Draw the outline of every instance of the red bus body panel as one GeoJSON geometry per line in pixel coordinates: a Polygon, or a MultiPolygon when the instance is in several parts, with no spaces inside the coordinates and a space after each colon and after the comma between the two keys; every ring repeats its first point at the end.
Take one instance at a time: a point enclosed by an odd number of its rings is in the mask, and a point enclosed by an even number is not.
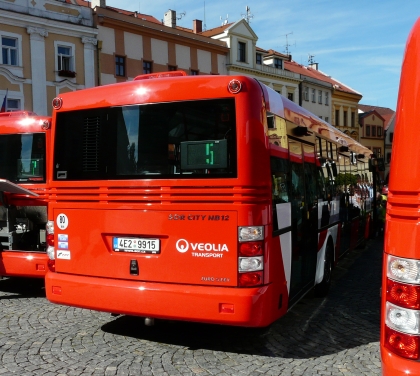
{"type": "Polygon", "coordinates": [[[388,254],[411,259],[420,259],[420,217],[419,213],[420,201],[420,149],[417,135],[419,126],[418,121],[420,114],[420,19],[418,19],[408,38],[402,69],[396,115],[395,131],[393,140],[392,159],[390,175],[387,209],[382,288],[381,321],[381,352],[383,375],[420,375],[420,362],[403,358],[393,353],[384,347],[385,339],[385,318],[387,258],[388,254]]]}
{"type": "MultiPolygon", "coordinates": [[[[11,250],[4,250],[0,252],[0,276],[26,277],[35,278],[44,278],[47,271],[48,255],[44,252],[32,252],[16,249],[11,250]]],[[[46,133],[46,152],[48,157],[48,145],[50,141],[50,131],[41,127],[47,123],[50,128],[51,122],[51,117],[38,116],[30,112],[23,111],[19,112],[10,112],[5,113],[0,116],[0,134],[46,133]]],[[[37,196],[32,196],[6,193],[9,204],[17,206],[47,206],[48,198],[48,183],[36,183],[38,184],[24,183],[18,185],[37,194],[37,196]]]]}

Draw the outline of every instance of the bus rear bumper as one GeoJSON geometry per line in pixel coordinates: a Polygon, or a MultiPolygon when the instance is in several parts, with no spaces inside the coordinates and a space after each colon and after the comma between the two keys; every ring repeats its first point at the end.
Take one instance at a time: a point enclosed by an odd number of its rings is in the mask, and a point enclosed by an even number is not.
{"type": "Polygon", "coordinates": [[[46,253],[36,252],[12,251],[2,251],[0,254],[0,276],[19,277],[40,278],[44,278],[48,268],[48,257],[46,253]]]}
{"type": "Polygon", "coordinates": [[[48,272],[45,281],[46,295],[48,300],[54,303],[107,312],[119,314],[131,315],[161,319],[195,321],[200,322],[255,327],[264,327],[276,320],[285,309],[278,309],[278,300],[287,301],[284,297],[275,296],[272,284],[256,288],[244,288],[188,285],[120,280],[94,277],[79,276],[48,272]]]}
{"type": "Polygon", "coordinates": [[[420,363],[419,361],[402,358],[386,349],[381,346],[382,376],[399,376],[416,375],[420,375],[420,363]]]}

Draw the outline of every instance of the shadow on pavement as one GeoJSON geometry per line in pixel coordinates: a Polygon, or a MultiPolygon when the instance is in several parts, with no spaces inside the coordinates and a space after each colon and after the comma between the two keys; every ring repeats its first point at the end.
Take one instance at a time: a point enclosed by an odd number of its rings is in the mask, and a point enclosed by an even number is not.
{"type": "Polygon", "coordinates": [[[35,278],[11,277],[9,278],[5,278],[0,280],[0,300],[5,299],[34,298],[40,297],[45,298],[44,278],[35,278]]]}
{"type": "Polygon", "coordinates": [[[192,350],[199,349],[265,356],[304,359],[338,353],[345,349],[349,349],[379,341],[380,307],[379,291],[381,282],[381,274],[383,241],[379,238],[368,241],[364,249],[353,250],[342,259],[334,271],[333,282],[328,297],[321,299],[307,296],[297,304],[282,318],[264,330],[184,322],[157,320],[154,327],[144,326],[144,319],[139,317],[121,316],[103,326],[102,330],[108,333],[161,343],[185,347],[192,350]]]}

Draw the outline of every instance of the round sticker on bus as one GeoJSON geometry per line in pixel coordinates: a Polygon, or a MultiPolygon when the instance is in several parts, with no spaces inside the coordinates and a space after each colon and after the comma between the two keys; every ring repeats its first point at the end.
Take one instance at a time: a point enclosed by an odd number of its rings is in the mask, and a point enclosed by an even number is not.
{"type": "Polygon", "coordinates": [[[68,222],[69,224],[68,217],[64,214],[62,213],[58,215],[56,221],[57,227],[61,230],[65,230],[68,226],[68,222]]]}

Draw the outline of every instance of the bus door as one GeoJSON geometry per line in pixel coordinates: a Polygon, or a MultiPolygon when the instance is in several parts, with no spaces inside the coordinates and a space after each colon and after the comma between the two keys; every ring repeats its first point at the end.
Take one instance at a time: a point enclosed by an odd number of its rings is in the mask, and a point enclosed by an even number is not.
{"type": "Polygon", "coordinates": [[[308,288],[313,286],[315,276],[317,256],[317,234],[318,212],[316,192],[316,168],[314,163],[315,159],[315,150],[314,146],[305,145],[302,148],[302,143],[295,140],[289,139],[290,172],[292,219],[292,262],[290,292],[290,297],[293,302],[306,292],[308,288]],[[303,150],[305,151],[305,157],[304,159],[303,150]]]}

